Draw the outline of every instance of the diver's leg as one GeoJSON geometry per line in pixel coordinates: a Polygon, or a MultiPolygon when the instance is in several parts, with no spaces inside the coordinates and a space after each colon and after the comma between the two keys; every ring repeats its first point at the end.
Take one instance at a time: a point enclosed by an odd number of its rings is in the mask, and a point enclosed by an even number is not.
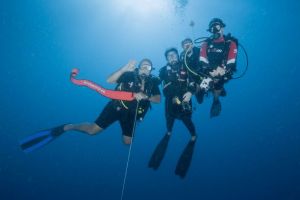
{"type": "Polygon", "coordinates": [[[105,129],[117,120],[118,114],[112,102],[112,101],[106,105],[101,113],[97,119],[93,123],[89,123],[71,124],[65,125],[64,130],[67,131],[73,130],[85,133],[89,135],[95,135],[105,129]]]}
{"type": "Polygon", "coordinates": [[[213,94],[213,100],[210,111],[210,118],[215,117],[220,115],[222,107],[220,102],[219,97],[222,96],[222,91],[224,91],[223,87],[225,82],[223,80],[219,80],[219,81],[214,82],[214,88],[212,92],[213,94]]]}
{"type": "Polygon", "coordinates": [[[184,124],[189,131],[189,132],[191,135],[191,140],[194,141],[195,141],[197,136],[196,133],[195,127],[193,121],[192,123],[191,115],[185,115],[187,116],[183,116],[181,119],[184,124]]]}
{"type": "Polygon", "coordinates": [[[219,99],[219,97],[222,91],[222,89],[214,89],[213,92],[213,101],[210,111],[210,117],[215,117],[220,115],[221,111],[221,103],[219,99]]]}
{"type": "Polygon", "coordinates": [[[220,95],[222,91],[222,89],[214,89],[213,92],[213,96],[214,100],[218,100],[220,95]]]}
{"type": "Polygon", "coordinates": [[[200,88],[199,84],[198,86],[197,84],[197,90],[195,94],[196,99],[198,103],[198,104],[202,104],[203,102],[204,96],[205,94],[205,90],[200,88]]]}
{"type": "Polygon", "coordinates": [[[168,96],[165,100],[165,112],[166,124],[167,132],[166,134],[170,136],[172,132],[173,127],[175,119],[172,114],[175,111],[171,110],[173,109],[173,102],[172,104],[173,99],[169,97],[168,96]]]}
{"type": "Polygon", "coordinates": [[[101,132],[104,129],[102,128],[95,123],[88,123],[88,122],[86,123],[72,124],[68,124],[64,126],[64,131],[70,131],[72,130],[81,132],[85,133],[89,135],[96,135],[96,134],[101,132]]]}
{"type": "Polygon", "coordinates": [[[171,135],[175,119],[175,118],[171,116],[168,114],[166,114],[166,119],[167,133],[169,135],[171,135]]]}
{"type": "Polygon", "coordinates": [[[130,111],[121,111],[123,112],[120,117],[120,120],[119,120],[122,131],[123,143],[126,145],[130,145],[132,142],[132,138],[134,135],[135,127],[135,115],[130,113],[130,111]]]}
{"type": "Polygon", "coordinates": [[[226,96],[226,92],[224,88],[224,84],[228,82],[229,81],[220,80],[214,83],[213,96],[215,101],[218,101],[220,96],[224,97],[226,96]]]}
{"type": "Polygon", "coordinates": [[[132,137],[131,137],[124,135],[123,136],[123,143],[126,145],[130,145],[132,141],[132,137]]]}

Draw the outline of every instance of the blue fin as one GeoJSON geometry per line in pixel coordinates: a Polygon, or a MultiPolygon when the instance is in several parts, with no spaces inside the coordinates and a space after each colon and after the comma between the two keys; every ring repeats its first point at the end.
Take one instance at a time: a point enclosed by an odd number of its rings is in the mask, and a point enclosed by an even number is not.
{"type": "Polygon", "coordinates": [[[26,153],[32,152],[33,151],[44,146],[52,141],[57,137],[63,133],[63,124],[62,126],[56,127],[52,129],[46,130],[41,131],[24,139],[25,140],[20,141],[20,145],[22,150],[26,153]]]}

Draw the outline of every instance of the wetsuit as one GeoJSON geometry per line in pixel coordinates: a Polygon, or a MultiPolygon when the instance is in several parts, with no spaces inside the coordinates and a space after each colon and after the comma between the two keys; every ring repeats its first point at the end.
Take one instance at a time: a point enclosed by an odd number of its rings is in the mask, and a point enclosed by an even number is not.
{"type": "Polygon", "coordinates": [[[180,63],[175,64],[177,65],[172,66],[168,65],[161,68],[159,75],[161,81],[163,86],[163,93],[165,97],[165,113],[167,129],[168,132],[172,132],[172,130],[175,119],[181,120],[185,125],[193,137],[195,134],[195,128],[191,118],[192,118],[192,103],[190,100],[187,104],[188,109],[184,106],[183,99],[183,95],[188,91],[192,93],[195,91],[195,83],[189,80],[187,71],[185,67],[180,63]]]}
{"type": "MultiPolygon", "coordinates": [[[[132,137],[137,106],[137,100],[129,101],[112,100],[106,105],[101,113],[95,122],[98,126],[104,129],[111,125],[114,121],[119,121],[122,130],[122,134],[126,136],[132,137]]],[[[117,84],[116,90],[128,91],[136,93],[141,92],[145,93],[149,97],[157,95],[160,95],[160,91],[159,91],[157,78],[150,76],[145,78],[145,83],[144,90],[142,90],[141,85],[141,80],[136,71],[134,72],[126,72],[121,75],[117,81],[118,85],[117,84]]],[[[137,120],[142,120],[150,106],[150,100],[141,100],[138,105],[139,105],[137,113],[137,120]]]]}
{"type": "Polygon", "coordinates": [[[234,38],[230,36],[223,36],[217,39],[208,39],[202,44],[200,54],[200,61],[202,68],[203,73],[208,74],[212,71],[218,67],[221,67],[225,69],[226,73],[223,77],[215,77],[220,80],[214,84],[214,89],[218,90],[223,89],[224,83],[225,83],[232,78],[232,75],[236,70],[237,44],[237,42],[234,38]]]}

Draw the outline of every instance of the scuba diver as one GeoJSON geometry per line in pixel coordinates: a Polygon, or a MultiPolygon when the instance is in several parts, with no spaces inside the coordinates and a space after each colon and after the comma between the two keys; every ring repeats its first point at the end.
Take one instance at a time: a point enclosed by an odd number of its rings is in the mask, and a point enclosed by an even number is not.
{"type": "Polygon", "coordinates": [[[195,127],[192,121],[192,104],[191,100],[192,94],[195,90],[195,83],[190,81],[187,70],[184,66],[180,61],[178,52],[176,48],[170,48],[165,51],[165,57],[167,61],[167,65],[160,69],[159,76],[162,83],[163,89],[163,93],[165,97],[165,113],[167,129],[167,134],[171,135],[172,130],[175,119],[181,120],[189,131],[191,135],[191,140],[196,140],[196,134],[195,127]]]}
{"type": "Polygon", "coordinates": [[[181,156],[176,167],[175,174],[184,177],[190,165],[192,157],[195,142],[197,137],[194,124],[192,121],[192,104],[191,100],[192,94],[195,90],[195,83],[189,79],[187,70],[183,64],[180,60],[178,52],[176,48],[170,48],[165,51],[165,57],[167,61],[167,65],[161,68],[159,74],[160,81],[162,82],[163,92],[165,99],[165,114],[166,120],[167,132],[156,147],[152,155],[148,164],[148,167],[156,170],[159,168],[160,164],[164,157],[168,145],[175,119],[181,120],[189,131],[191,138],[187,146],[181,156]]]}
{"type": "Polygon", "coordinates": [[[201,74],[201,69],[199,57],[200,53],[200,48],[194,46],[193,42],[191,38],[185,38],[181,43],[182,48],[183,50],[180,55],[180,59],[182,63],[186,66],[187,69],[189,74],[189,78],[193,80],[196,84],[196,88],[195,95],[198,103],[201,104],[203,101],[204,93],[202,92],[206,90],[200,86],[204,77],[199,75],[200,72],[201,74]]]}
{"type": "MultiPolygon", "coordinates": [[[[226,96],[226,92],[224,88],[224,84],[231,80],[233,74],[236,70],[237,47],[238,43],[236,39],[229,34],[224,36],[224,29],[226,25],[221,19],[217,18],[213,18],[209,24],[208,30],[212,35],[202,43],[200,53],[200,61],[202,74],[206,75],[203,83],[210,85],[213,95],[213,101],[210,112],[210,117],[215,117],[219,115],[221,111],[221,103],[219,99],[220,96],[226,96]]],[[[202,89],[196,93],[197,100],[203,98],[204,93],[205,95],[205,90],[202,89]]]]}
{"type": "Polygon", "coordinates": [[[200,48],[194,46],[193,42],[191,38],[185,38],[181,43],[182,48],[183,50],[180,55],[180,59],[183,64],[186,60],[187,61],[187,65],[192,68],[193,71],[198,71],[200,66],[199,58],[200,52],[200,48]]]}
{"type": "Polygon", "coordinates": [[[38,132],[34,135],[27,138],[21,142],[21,147],[24,152],[30,152],[50,142],[62,134],[67,131],[77,131],[85,133],[89,135],[95,135],[105,129],[113,123],[119,121],[122,131],[123,137],[123,141],[126,145],[131,144],[136,122],[136,120],[140,121],[144,118],[146,113],[150,106],[150,102],[156,103],[160,103],[160,91],[158,86],[160,83],[158,78],[150,74],[153,69],[152,62],[148,59],[142,59],[139,64],[137,69],[135,66],[137,61],[131,61],[127,64],[109,76],[107,80],[108,83],[117,83],[115,90],[122,91],[129,91],[133,93],[134,97],[133,101],[118,100],[114,99],[108,102],[99,116],[95,121],[91,123],[69,124],[62,125],[54,128],[38,132]]]}

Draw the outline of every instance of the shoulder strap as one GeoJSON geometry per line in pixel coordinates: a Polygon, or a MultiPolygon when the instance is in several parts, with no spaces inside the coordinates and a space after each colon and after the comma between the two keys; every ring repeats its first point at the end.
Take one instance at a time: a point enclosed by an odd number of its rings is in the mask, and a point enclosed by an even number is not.
{"type": "Polygon", "coordinates": [[[235,42],[238,48],[238,40],[234,37],[230,34],[232,33],[228,33],[227,35],[224,35],[225,43],[224,59],[223,62],[225,62],[227,60],[230,48],[231,41],[235,42]]]}
{"type": "Polygon", "coordinates": [[[213,40],[211,39],[213,38],[208,37],[210,38],[207,38],[204,42],[208,43],[207,44],[207,46],[208,48],[211,44],[213,40]]]}
{"type": "Polygon", "coordinates": [[[225,42],[234,41],[238,47],[238,39],[232,36],[231,33],[229,33],[226,35],[225,35],[224,39],[225,37],[225,42]]]}

